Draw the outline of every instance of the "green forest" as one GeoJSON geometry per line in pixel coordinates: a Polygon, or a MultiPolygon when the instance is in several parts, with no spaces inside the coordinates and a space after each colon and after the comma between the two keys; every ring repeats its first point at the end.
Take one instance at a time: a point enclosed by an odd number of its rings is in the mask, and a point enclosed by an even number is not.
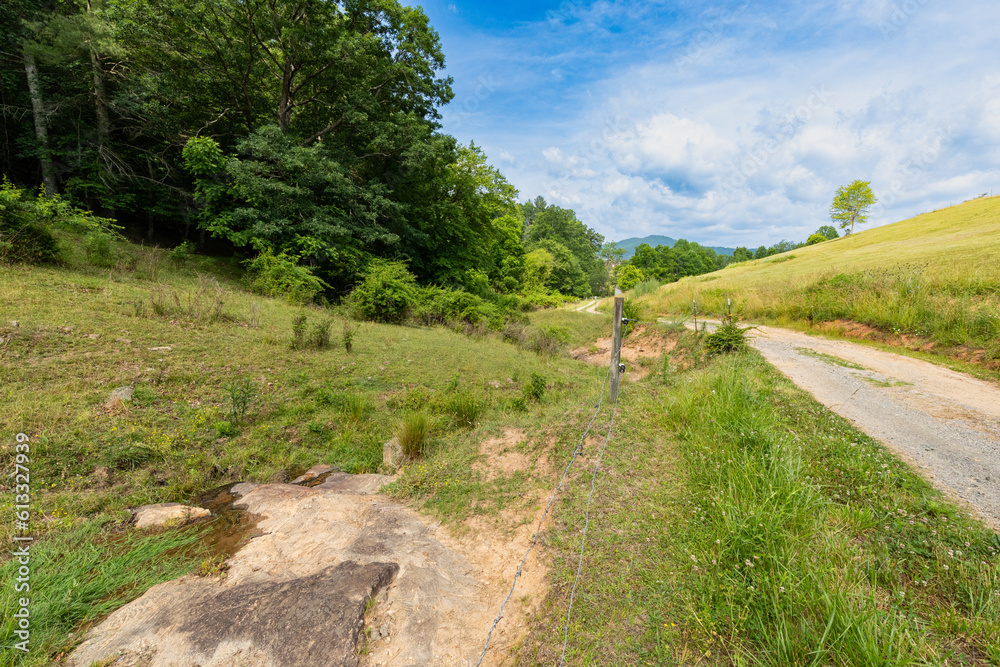
{"type": "Polygon", "coordinates": [[[0,101],[4,119],[0,205],[0,260],[56,261],[60,241],[83,244],[92,263],[109,267],[122,260],[117,248],[121,240],[239,259],[252,290],[301,302],[336,302],[352,294],[378,294],[386,303],[364,305],[370,318],[392,320],[421,309],[426,320],[489,320],[492,325],[519,311],[610,292],[617,279],[625,288],[646,277],[666,281],[719,269],[733,259],[684,240],[672,248],[643,248],[625,265],[619,251],[570,211],[537,198],[518,203],[518,192],[475,143],[464,145],[442,131],[440,109],[454,98],[439,38],[423,11],[391,0],[333,3],[326,0],[218,0],[181,3],[174,0],[27,0],[0,7],[3,41],[0,101]]]}

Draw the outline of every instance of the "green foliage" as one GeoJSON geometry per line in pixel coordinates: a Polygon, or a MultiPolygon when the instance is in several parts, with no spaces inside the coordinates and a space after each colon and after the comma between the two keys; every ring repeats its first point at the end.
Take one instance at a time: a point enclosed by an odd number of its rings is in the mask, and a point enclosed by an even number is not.
{"type": "Polygon", "coordinates": [[[347,353],[352,352],[353,341],[355,334],[355,329],[350,319],[345,317],[343,321],[342,332],[342,342],[347,353]]]}
{"type": "Polygon", "coordinates": [[[870,187],[870,182],[855,180],[849,185],[840,187],[836,192],[830,208],[830,215],[832,220],[849,233],[853,232],[855,223],[864,224],[870,217],[868,213],[871,208],[877,201],[870,187]]]}
{"type": "Polygon", "coordinates": [[[826,239],[831,240],[838,238],[839,234],[834,226],[827,225],[819,227],[816,233],[818,234],[822,234],[826,239]]]}
{"type": "MultiPolygon", "coordinates": [[[[623,302],[623,317],[630,320],[642,321],[646,316],[646,312],[643,303],[633,299],[625,299],[623,302]]],[[[623,330],[623,336],[626,336],[634,330],[635,324],[631,322],[623,330]]]]}
{"type": "Polygon", "coordinates": [[[396,261],[374,260],[364,273],[362,278],[349,297],[350,305],[362,318],[374,321],[399,324],[404,321],[419,303],[419,292],[415,277],[408,270],[404,263],[396,261]]]}
{"type": "Polygon", "coordinates": [[[807,238],[806,245],[809,246],[813,245],[827,241],[828,239],[824,234],[820,233],[814,233],[807,238]]]}
{"type": "Polygon", "coordinates": [[[646,280],[646,277],[640,269],[631,264],[625,264],[618,267],[617,274],[617,280],[618,286],[621,290],[626,291],[630,290],[640,283],[646,280]]]}
{"type": "Polygon", "coordinates": [[[215,423],[216,435],[219,438],[229,438],[237,436],[240,433],[238,428],[232,421],[219,421],[215,423]]]}
{"type": "Polygon", "coordinates": [[[485,321],[494,329],[502,325],[503,319],[501,310],[495,305],[478,296],[462,290],[450,290],[434,287],[420,289],[420,300],[413,313],[416,320],[428,325],[461,322],[477,325],[485,321]]]}
{"type": "Polygon", "coordinates": [[[313,302],[326,285],[323,281],[314,275],[308,267],[299,264],[298,259],[283,252],[276,255],[269,249],[265,249],[252,259],[246,262],[248,285],[252,291],[267,296],[284,298],[294,304],[307,304],[313,302]]]}
{"type": "Polygon", "coordinates": [[[749,347],[747,339],[749,329],[739,327],[735,319],[731,317],[725,317],[723,323],[712,333],[706,336],[704,342],[705,347],[713,354],[726,354],[746,351],[749,347]]]}
{"type": "Polygon", "coordinates": [[[430,417],[426,413],[419,411],[406,413],[398,426],[396,435],[404,455],[410,459],[416,459],[424,454],[431,423],[430,417]]]}
{"type": "Polygon", "coordinates": [[[474,428],[476,425],[485,407],[484,402],[469,394],[465,393],[458,393],[450,398],[447,405],[448,411],[452,416],[457,426],[464,428],[474,428]]]}
{"type": "Polygon", "coordinates": [[[291,349],[305,349],[309,348],[320,350],[329,348],[331,339],[332,318],[325,318],[313,323],[312,327],[308,329],[308,314],[301,313],[292,320],[292,338],[289,345],[291,349]]]}
{"type": "Polygon", "coordinates": [[[230,422],[237,423],[244,419],[256,395],[256,388],[254,382],[249,378],[242,378],[244,379],[223,383],[222,387],[229,401],[228,412],[230,422]]]}
{"type": "Polygon", "coordinates": [[[631,291],[631,296],[634,298],[638,298],[655,292],[661,285],[660,281],[654,278],[639,283],[634,286],[631,291]]]}
{"type": "Polygon", "coordinates": [[[177,264],[182,264],[188,261],[195,252],[197,248],[195,244],[189,240],[185,240],[170,251],[170,260],[177,264]]]}
{"type": "Polygon", "coordinates": [[[547,382],[545,376],[536,372],[532,372],[530,376],[529,381],[523,388],[523,395],[526,400],[541,402],[545,395],[547,382]]]}
{"type": "Polygon", "coordinates": [[[114,240],[112,236],[101,231],[93,231],[84,236],[84,244],[87,260],[90,264],[100,268],[112,268],[118,263],[118,255],[114,244],[114,240]]]}

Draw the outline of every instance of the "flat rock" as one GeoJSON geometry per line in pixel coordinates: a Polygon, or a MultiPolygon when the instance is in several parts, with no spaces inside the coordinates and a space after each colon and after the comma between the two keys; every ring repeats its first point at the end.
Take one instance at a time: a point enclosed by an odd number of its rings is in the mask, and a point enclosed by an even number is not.
{"type": "Polygon", "coordinates": [[[116,398],[125,401],[129,401],[133,399],[134,389],[132,386],[123,386],[115,389],[111,394],[109,400],[112,400],[116,398]]]}
{"type": "Polygon", "coordinates": [[[141,506],[133,510],[136,527],[144,529],[168,526],[180,526],[211,515],[209,510],[197,507],[186,506],[179,503],[162,503],[141,506]]]}
{"type": "Polygon", "coordinates": [[[159,352],[168,352],[173,350],[170,346],[159,346],[157,347],[153,347],[149,348],[150,351],[159,352]]]}
{"type": "Polygon", "coordinates": [[[500,575],[468,560],[414,512],[385,497],[344,491],[381,485],[386,478],[378,475],[352,476],[333,471],[319,486],[238,484],[228,489],[238,507],[256,516],[258,534],[228,561],[227,577],[221,580],[190,575],[151,588],[140,598],[117,610],[90,631],[66,664],[81,667],[116,656],[114,664],[153,667],[286,667],[390,664],[408,667],[474,665],[505,591],[493,579],[500,575]],[[364,658],[359,658],[358,643],[367,601],[373,596],[377,602],[371,614],[377,640],[364,658]]]}

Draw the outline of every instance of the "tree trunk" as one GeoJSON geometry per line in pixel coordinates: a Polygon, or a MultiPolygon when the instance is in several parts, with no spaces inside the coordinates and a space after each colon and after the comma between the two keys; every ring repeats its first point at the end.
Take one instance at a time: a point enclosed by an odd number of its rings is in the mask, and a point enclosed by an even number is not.
{"type": "Polygon", "coordinates": [[[42,175],[47,197],[58,194],[58,189],[55,171],[50,155],[47,128],[47,122],[38,75],[37,64],[33,55],[26,52],[23,55],[29,93],[31,101],[36,137],[39,143],[40,149],[39,159],[41,164],[42,175]]]}
{"type": "Polygon", "coordinates": [[[97,120],[98,142],[99,147],[103,147],[110,132],[110,124],[108,110],[107,98],[104,78],[99,55],[92,47],[90,53],[92,68],[92,76],[94,89],[95,105],[97,120]]]}
{"type": "Polygon", "coordinates": [[[293,105],[293,91],[292,87],[295,74],[295,68],[290,58],[286,56],[284,62],[284,67],[282,75],[282,83],[279,102],[278,119],[279,127],[283,130],[287,130],[290,123],[293,105]]]}

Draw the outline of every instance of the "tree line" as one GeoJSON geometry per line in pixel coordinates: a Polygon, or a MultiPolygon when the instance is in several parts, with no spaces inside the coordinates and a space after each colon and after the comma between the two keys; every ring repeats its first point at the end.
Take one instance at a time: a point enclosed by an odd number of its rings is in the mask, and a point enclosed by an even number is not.
{"type": "MultiPolygon", "coordinates": [[[[188,240],[215,253],[238,255],[260,271],[312,276],[328,298],[345,296],[377,262],[400,262],[422,284],[483,294],[520,294],[544,299],[558,295],[583,296],[608,290],[610,278],[598,254],[605,240],[569,211],[538,198],[519,205],[516,190],[475,144],[463,145],[441,130],[439,109],[454,97],[439,38],[420,8],[407,7],[394,0],[193,0],[25,0],[0,6],[0,103],[5,131],[0,140],[0,164],[10,187],[34,188],[112,220],[130,239],[170,246],[188,240]]],[[[12,217],[0,220],[0,235],[11,236],[12,217]]]]}

